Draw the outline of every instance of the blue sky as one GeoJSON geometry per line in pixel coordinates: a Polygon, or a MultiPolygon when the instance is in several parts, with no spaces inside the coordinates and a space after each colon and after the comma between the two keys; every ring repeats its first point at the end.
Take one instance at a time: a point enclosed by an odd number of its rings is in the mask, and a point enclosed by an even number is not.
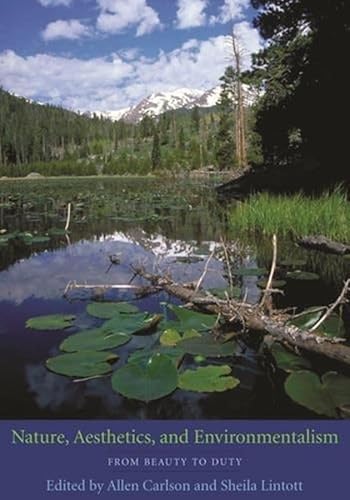
{"type": "Polygon", "coordinates": [[[153,92],[174,90],[183,87],[206,90],[217,85],[219,78],[230,61],[231,56],[227,39],[233,20],[236,31],[246,52],[246,64],[249,64],[250,54],[259,49],[261,43],[257,33],[251,26],[252,12],[249,0],[9,0],[0,3],[0,84],[6,89],[34,100],[55,104],[81,111],[102,111],[115,110],[129,106],[153,92]]]}

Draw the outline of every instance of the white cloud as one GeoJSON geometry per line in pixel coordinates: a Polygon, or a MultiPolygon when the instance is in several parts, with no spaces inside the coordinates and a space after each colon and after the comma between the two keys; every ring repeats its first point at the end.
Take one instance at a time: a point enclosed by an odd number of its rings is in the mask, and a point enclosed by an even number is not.
{"type": "Polygon", "coordinates": [[[205,12],[208,2],[207,0],[178,0],[177,21],[177,27],[180,29],[184,29],[201,26],[205,24],[207,19],[205,12]]]}
{"type": "Polygon", "coordinates": [[[141,36],[150,33],[156,29],[161,27],[161,23],[157,12],[147,4],[146,0],[97,0],[97,3],[100,8],[100,13],[97,20],[97,28],[101,31],[107,33],[120,33],[130,26],[137,26],[136,36],[141,36]]]}
{"type": "Polygon", "coordinates": [[[250,0],[224,0],[223,4],[220,8],[218,16],[211,16],[210,20],[210,24],[220,23],[224,24],[231,21],[236,21],[242,19],[244,15],[245,10],[249,8],[250,4],[250,0]]]}
{"type": "MultiPolygon", "coordinates": [[[[160,51],[159,55],[151,60],[134,51],[116,53],[107,58],[97,58],[86,60],[42,54],[26,57],[22,57],[11,51],[0,53],[0,83],[4,88],[29,98],[46,102],[77,110],[105,111],[116,110],[132,105],[153,92],[170,91],[182,87],[208,89],[218,85],[220,77],[230,62],[231,54],[229,38],[223,35],[205,40],[190,39],[177,49],[169,52],[160,51]]],[[[236,24],[236,32],[247,54],[244,63],[245,67],[249,66],[250,52],[260,49],[260,40],[257,32],[246,22],[236,24]]]]}
{"type": "Polygon", "coordinates": [[[54,22],[49,23],[43,31],[42,33],[42,37],[45,41],[49,41],[57,39],[67,39],[74,40],[91,35],[91,29],[87,26],[83,24],[79,20],[75,19],[69,20],[58,20],[54,22]]]}
{"type": "Polygon", "coordinates": [[[54,6],[58,6],[62,5],[65,6],[69,6],[72,2],[74,0],[38,0],[38,1],[41,5],[45,7],[54,6]]]}

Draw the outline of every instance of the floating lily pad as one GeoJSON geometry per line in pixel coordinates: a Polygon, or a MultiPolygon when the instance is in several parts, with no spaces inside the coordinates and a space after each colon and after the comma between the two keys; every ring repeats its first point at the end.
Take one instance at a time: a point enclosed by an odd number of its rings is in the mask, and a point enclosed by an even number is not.
{"type": "MultiPolygon", "coordinates": [[[[278,288],[282,288],[286,285],[286,281],[284,280],[273,280],[271,286],[271,287],[276,289],[278,288]]],[[[262,278],[264,279],[260,279],[257,283],[257,286],[260,288],[265,289],[267,285],[268,281],[268,279],[262,278]]]]}
{"type": "Polygon", "coordinates": [[[262,276],[268,273],[267,269],[263,268],[240,268],[232,271],[234,275],[243,277],[248,276],[262,276]]]}
{"type": "Polygon", "coordinates": [[[67,376],[74,377],[88,377],[102,375],[111,372],[111,364],[118,359],[118,356],[112,353],[106,352],[83,351],[69,354],[63,354],[47,360],[46,363],[47,368],[56,373],[67,376]]]}
{"type": "Polygon", "coordinates": [[[213,328],[216,322],[217,318],[215,315],[210,315],[201,313],[177,306],[175,305],[169,304],[168,307],[176,316],[180,324],[181,331],[185,331],[187,330],[194,329],[198,331],[202,331],[209,330],[213,328]]]}
{"type": "Polygon", "coordinates": [[[190,391],[199,392],[223,392],[227,390],[235,388],[240,382],[238,379],[228,375],[231,373],[231,368],[226,365],[219,366],[209,365],[211,366],[200,367],[194,370],[187,370],[179,375],[179,388],[190,391]]]}
{"type": "Polygon", "coordinates": [[[151,358],[157,354],[160,354],[167,357],[176,367],[180,364],[185,354],[183,350],[177,347],[158,346],[154,348],[149,348],[138,350],[134,352],[129,356],[128,361],[130,363],[140,363],[146,365],[148,364],[151,358]]]}
{"type": "Polygon", "coordinates": [[[131,304],[124,302],[117,303],[109,302],[91,302],[87,307],[87,311],[89,315],[102,319],[110,319],[119,314],[119,313],[126,314],[131,314],[135,313],[139,311],[137,307],[131,304]]]}
{"type": "MultiPolygon", "coordinates": [[[[336,313],[332,313],[320,326],[315,333],[326,335],[332,337],[346,337],[346,330],[344,322],[340,316],[336,313]]],[[[305,310],[303,315],[296,318],[290,320],[289,323],[294,325],[301,329],[308,330],[312,328],[320,319],[324,313],[324,310],[320,310],[319,308],[312,308],[305,310]]]]}
{"type": "Polygon", "coordinates": [[[308,281],[315,281],[320,279],[320,277],[318,274],[310,272],[306,272],[299,270],[295,270],[297,271],[288,272],[287,274],[287,278],[295,280],[308,281]]]}
{"type": "Polygon", "coordinates": [[[197,364],[201,364],[205,362],[206,361],[206,357],[200,355],[196,355],[195,357],[194,355],[194,362],[197,364]]]}
{"type": "Polygon", "coordinates": [[[160,317],[157,315],[149,315],[148,313],[144,313],[124,314],[118,313],[109,320],[104,323],[101,328],[106,331],[112,333],[126,333],[131,334],[140,333],[144,333],[152,329],[159,321],[160,317]]]}
{"type": "Polygon", "coordinates": [[[171,329],[169,329],[164,331],[160,338],[160,343],[165,346],[173,346],[177,345],[180,341],[184,339],[188,339],[197,337],[201,337],[201,334],[197,331],[193,329],[189,330],[187,330],[181,335],[177,330],[171,329]]]}
{"type": "Polygon", "coordinates": [[[26,323],[26,327],[31,329],[40,330],[62,330],[71,327],[76,317],[71,315],[49,315],[47,316],[39,316],[28,319],[26,323]]]}
{"type": "Polygon", "coordinates": [[[175,346],[178,342],[182,340],[182,338],[180,334],[177,330],[172,329],[168,329],[164,331],[159,340],[162,345],[167,346],[175,346]]]}
{"type": "Polygon", "coordinates": [[[275,360],[277,367],[285,371],[290,373],[296,371],[304,369],[310,369],[311,365],[309,361],[302,357],[297,355],[290,351],[280,344],[275,342],[271,348],[271,352],[275,360]]]}
{"type": "Polygon", "coordinates": [[[85,350],[92,351],[100,351],[115,348],[125,344],[131,340],[131,335],[124,333],[119,333],[109,332],[100,328],[98,329],[86,330],[73,335],[65,339],[60,346],[61,351],[72,352],[85,350]]]}
{"type": "Polygon", "coordinates": [[[155,354],[145,366],[139,363],[132,362],[115,371],[112,377],[112,386],[115,391],[128,398],[147,402],[159,399],[171,393],[177,388],[178,380],[177,369],[168,357],[160,354],[155,354]]]}
{"type": "Polygon", "coordinates": [[[67,234],[68,232],[63,229],[59,228],[51,228],[50,230],[49,228],[48,234],[53,237],[58,236],[63,236],[67,234]]]}
{"type": "Polygon", "coordinates": [[[350,404],[350,378],[346,377],[335,372],[329,372],[322,376],[321,380],[316,373],[308,371],[300,371],[290,374],[285,383],[285,390],[290,397],[299,404],[319,414],[334,418],[338,416],[337,408],[350,404]]]}
{"type": "Polygon", "coordinates": [[[39,244],[44,244],[49,242],[50,241],[50,237],[46,236],[35,236],[31,238],[28,238],[28,242],[30,241],[32,245],[39,244]]]}
{"type": "Polygon", "coordinates": [[[239,287],[233,287],[232,289],[228,288],[214,288],[208,289],[208,293],[209,292],[213,295],[214,295],[220,299],[226,299],[226,294],[229,298],[233,299],[237,299],[240,298],[241,294],[241,288],[239,287]]]}
{"type": "Polygon", "coordinates": [[[304,259],[294,259],[290,258],[292,259],[286,259],[280,262],[279,265],[286,267],[298,267],[296,268],[304,267],[307,263],[308,262],[304,259]]]}
{"type": "Polygon", "coordinates": [[[202,336],[199,338],[194,338],[181,340],[177,345],[180,349],[189,354],[205,356],[206,357],[219,357],[232,356],[236,352],[237,346],[236,342],[231,342],[221,343],[211,337],[206,337],[202,336]]]}

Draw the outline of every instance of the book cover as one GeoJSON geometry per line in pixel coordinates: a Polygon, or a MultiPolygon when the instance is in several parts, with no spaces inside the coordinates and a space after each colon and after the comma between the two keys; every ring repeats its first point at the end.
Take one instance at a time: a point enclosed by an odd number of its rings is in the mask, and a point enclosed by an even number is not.
{"type": "Polygon", "coordinates": [[[346,498],[349,440],[350,389],[349,298],[350,246],[347,157],[344,121],[348,90],[344,58],[350,20],[343,0],[317,3],[305,0],[73,0],[13,0],[0,5],[0,458],[2,464],[1,497],[7,500],[65,498],[160,498],[275,499],[346,498]]]}

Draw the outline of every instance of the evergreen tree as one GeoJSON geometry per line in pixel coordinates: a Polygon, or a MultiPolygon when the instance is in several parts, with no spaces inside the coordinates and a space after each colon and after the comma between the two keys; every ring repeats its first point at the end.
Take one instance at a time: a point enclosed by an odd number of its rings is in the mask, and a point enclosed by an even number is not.
{"type": "Polygon", "coordinates": [[[264,160],[272,164],[294,163],[298,157],[312,160],[322,168],[321,172],[327,177],[348,178],[347,155],[347,132],[343,124],[347,117],[346,106],[338,105],[336,95],[346,99],[349,86],[348,70],[344,62],[347,58],[347,48],[349,44],[350,19],[348,0],[288,0],[252,0],[252,5],[259,10],[255,20],[255,25],[268,42],[263,50],[255,57],[253,77],[258,78],[264,91],[257,116],[257,131],[261,134],[264,160]]]}
{"type": "Polygon", "coordinates": [[[154,170],[159,168],[161,163],[161,156],[160,143],[158,130],[157,129],[154,131],[153,140],[152,151],[151,155],[152,167],[154,170]]]}
{"type": "Polygon", "coordinates": [[[226,70],[224,76],[220,79],[222,83],[221,86],[222,90],[220,96],[219,105],[219,119],[218,128],[216,136],[216,160],[220,170],[231,170],[235,163],[235,155],[234,148],[235,148],[234,137],[234,71],[231,65],[226,70]]]}

